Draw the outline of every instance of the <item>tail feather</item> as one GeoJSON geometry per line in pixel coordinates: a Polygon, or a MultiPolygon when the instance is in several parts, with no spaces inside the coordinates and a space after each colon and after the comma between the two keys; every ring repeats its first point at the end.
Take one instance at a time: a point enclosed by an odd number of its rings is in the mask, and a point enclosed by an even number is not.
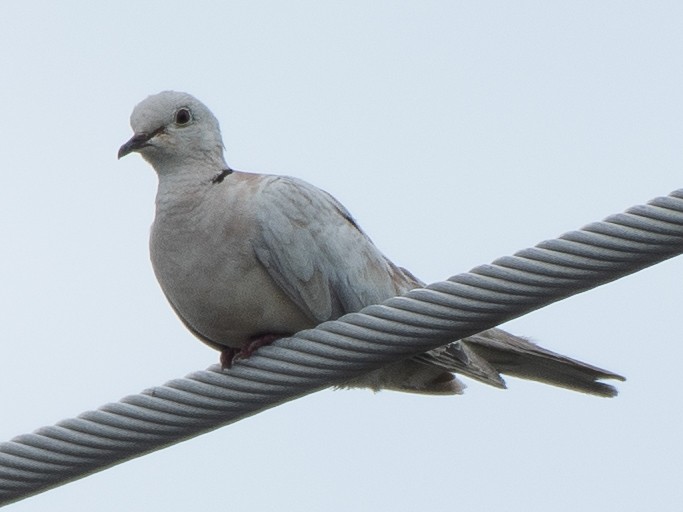
{"type": "Polygon", "coordinates": [[[626,380],[623,376],[553,352],[543,348],[523,338],[518,337],[496,328],[461,340],[473,351],[501,373],[520,378],[537,381],[586,393],[607,397],[617,396],[618,392],[616,388],[598,380],[607,379],[626,380]]]}
{"type": "Polygon", "coordinates": [[[413,360],[432,366],[437,366],[446,370],[460,374],[499,388],[506,388],[505,382],[500,375],[497,369],[490,365],[488,361],[479,355],[465,343],[461,341],[457,341],[445,346],[438,348],[414,357],[413,360]]]}
{"type": "Polygon", "coordinates": [[[402,361],[397,362],[339,384],[339,388],[369,388],[377,391],[384,389],[415,393],[440,395],[461,394],[466,386],[455,377],[454,373],[469,377],[494,387],[505,388],[506,384],[500,374],[531,380],[599,396],[612,397],[617,395],[617,390],[611,385],[601,382],[600,379],[626,380],[622,376],[542,348],[527,340],[496,328],[474,335],[402,361]]]}

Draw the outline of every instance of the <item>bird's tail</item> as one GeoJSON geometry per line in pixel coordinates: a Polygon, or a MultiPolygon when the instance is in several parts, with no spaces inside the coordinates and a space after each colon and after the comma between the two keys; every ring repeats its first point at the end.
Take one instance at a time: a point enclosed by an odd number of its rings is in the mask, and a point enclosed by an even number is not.
{"type": "Polygon", "coordinates": [[[506,384],[499,374],[504,374],[525,379],[532,380],[581,392],[607,397],[617,396],[616,388],[599,380],[604,379],[626,380],[622,376],[545,349],[525,339],[496,328],[472,336],[416,357],[417,361],[443,368],[497,387],[504,388],[506,384]]]}

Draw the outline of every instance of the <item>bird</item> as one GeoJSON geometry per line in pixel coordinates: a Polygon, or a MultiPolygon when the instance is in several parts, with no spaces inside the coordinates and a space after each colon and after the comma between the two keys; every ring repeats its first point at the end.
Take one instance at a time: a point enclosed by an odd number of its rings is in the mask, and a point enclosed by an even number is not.
{"type": "MultiPolygon", "coordinates": [[[[118,149],[118,159],[136,151],[153,167],[158,177],[154,219],[150,234],[150,257],[157,280],[173,310],[193,335],[220,353],[220,363],[226,372],[236,360],[249,357],[259,348],[281,338],[423,286],[422,281],[384,256],[341,203],[324,191],[295,177],[238,171],[227,165],[219,122],[209,108],[187,92],[165,91],[149,96],[134,107],[129,121],[134,135],[118,149]]],[[[357,377],[339,385],[343,388],[364,388],[439,395],[461,394],[466,386],[456,375],[464,376],[500,388],[507,387],[501,373],[608,398],[617,395],[617,390],[602,379],[625,380],[622,376],[543,348],[526,338],[494,328],[357,377]]]]}

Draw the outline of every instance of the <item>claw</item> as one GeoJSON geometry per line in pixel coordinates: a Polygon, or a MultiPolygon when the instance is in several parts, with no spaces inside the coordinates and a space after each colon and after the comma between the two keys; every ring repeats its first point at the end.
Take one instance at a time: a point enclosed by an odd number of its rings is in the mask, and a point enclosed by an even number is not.
{"type": "Polygon", "coordinates": [[[237,350],[231,347],[223,349],[220,354],[220,359],[219,359],[221,366],[222,370],[228,369],[232,367],[233,360],[234,360],[237,354],[237,350]]]}
{"type": "Polygon", "coordinates": [[[241,349],[234,359],[245,359],[249,357],[259,348],[263,346],[269,345],[276,340],[285,336],[281,334],[265,334],[252,337],[241,349]]]}
{"type": "Polygon", "coordinates": [[[286,334],[271,334],[258,335],[251,337],[247,343],[239,350],[231,347],[224,348],[221,352],[220,357],[220,363],[223,370],[231,368],[234,361],[240,359],[248,359],[258,348],[271,344],[278,339],[289,336],[286,334]]]}

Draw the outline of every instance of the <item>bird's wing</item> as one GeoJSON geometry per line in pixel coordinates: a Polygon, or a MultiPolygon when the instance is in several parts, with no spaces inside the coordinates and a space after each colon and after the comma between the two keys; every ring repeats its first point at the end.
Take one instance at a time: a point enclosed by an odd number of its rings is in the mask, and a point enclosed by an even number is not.
{"type": "MultiPolygon", "coordinates": [[[[262,190],[257,201],[260,232],[252,243],[258,259],[274,280],[299,307],[316,322],[333,319],[371,304],[377,303],[421,285],[417,279],[385,258],[359,228],[345,209],[329,195],[299,180],[273,177],[262,190]]],[[[446,381],[448,394],[462,391],[456,381],[448,381],[445,373],[456,372],[497,387],[506,387],[499,373],[503,373],[602,396],[615,396],[615,388],[598,380],[606,378],[624,379],[617,375],[549,351],[499,329],[492,329],[425,353],[403,362],[416,368],[421,365],[431,368],[429,375],[421,380],[418,386],[408,385],[409,366],[401,366],[392,382],[390,372],[381,375],[385,380],[374,384],[369,380],[362,380],[361,385],[378,389],[387,388],[425,392],[444,392],[439,386],[446,381]]]]}
{"type": "Polygon", "coordinates": [[[410,276],[390,262],[376,247],[355,222],[347,210],[329,194],[300,180],[288,177],[269,176],[255,199],[259,232],[251,242],[257,258],[272,278],[299,307],[316,323],[337,318],[345,313],[359,310],[365,306],[377,303],[404,292],[417,285],[410,276]]]}

